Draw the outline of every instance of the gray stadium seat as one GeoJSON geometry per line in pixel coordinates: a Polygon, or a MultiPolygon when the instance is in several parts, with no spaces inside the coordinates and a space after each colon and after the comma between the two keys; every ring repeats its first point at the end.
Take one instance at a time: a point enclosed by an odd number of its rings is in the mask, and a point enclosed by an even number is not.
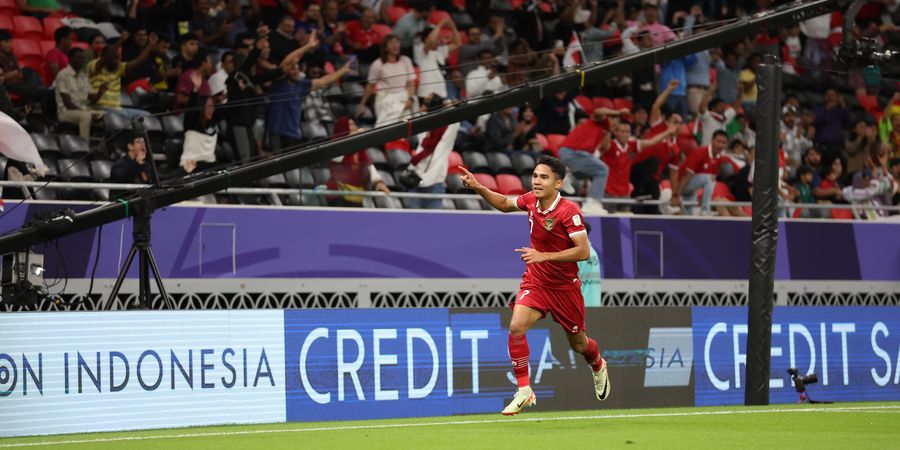
{"type": "Polygon", "coordinates": [[[58,171],[57,160],[54,158],[43,157],[42,159],[48,170],[42,178],[42,180],[49,180],[57,176],[59,172],[58,171]]]}
{"type": "Polygon", "coordinates": [[[482,210],[482,207],[479,201],[475,199],[470,199],[453,199],[457,210],[470,210],[475,211],[482,210]]]}
{"type": "Polygon", "coordinates": [[[446,179],[447,189],[448,193],[472,193],[463,184],[461,179],[461,175],[456,173],[449,173],[446,179]]]}
{"type": "Polygon", "coordinates": [[[301,187],[305,189],[309,189],[315,187],[316,183],[314,176],[313,177],[312,169],[308,167],[304,167],[300,169],[300,179],[301,187]]]}
{"type": "Polygon", "coordinates": [[[64,156],[68,158],[80,158],[90,153],[90,148],[89,144],[85,139],[78,135],[60,135],[58,136],[61,151],[64,156]]]}
{"type": "Polygon", "coordinates": [[[161,119],[161,124],[164,131],[167,137],[182,137],[184,132],[183,122],[182,118],[176,115],[164,115],[161,119]]]}
{"type": "Polygon", "coordinates": [[[496,152],[492,152],[487,154],[488,161],[493,174],[512,174],[516,173],[513,167],[510,157],[503,153],[496,152]]]}
{"type": "Polygon", "coordinates": [[[523,188],[527,191],[531,191],[532,187],[532,177],[531,173],[526,175],[521,175],[520,178],[522,182],[523,188]]]}
{"type": "MultiPolygon", "coordinates": [[[[97,160],[95,161],[91,161],[90,166],[94,181],[100,183],[107,182],[110,176],[113,163],[112,161],[104,160],[97,160]]],[[[102,201],[109,201],[109,189],[94,189],[93,192],[96,199],[102,201]]]]}
{"type": "Polygon", "coordinates": [[[483,154],[475,152],[464,152],[462,156],[466,165],[471,172],[490,173],[490,166],[487,159],[483,154]]]}
{"type": "Polygon", "coordinates": [[[375,167],[380,170],[388,170],[390,168],[384,153],[378,148],[373,147],[366,150],[369,157],[375,167]]]}
{"type": "Polygon", "coordinates": [[[403,209],[403,204],[398,198],[389,196],[378,196],[374,198],[375,205],[377,208],[388,209],[403,209]]]}
{"type": "Polygon", "coordinates": [[[266,188],[284,188],[288,187],[288,184],[284,174],[276,174],[259,180],[259,186],[266,188]]]}
{"type": "Polygon", "coordinates": [[[387,159],[389,166],[395,170],[402,170],[406,169],[409,165],[411,161],[411,157],[410,153],[404,150],[387,150],[387,159]]]}
{"type": "Polygon", "coordinates": [[[305,121],[301,123],[301,131],[304,138],[311,141],[319,140],[327,138],[329,135],[328,131],[320,121],[305,121]]]}
{"type": "Polygon", "coordinates": [[[443,201],[443,206],[441,207],[445,210],[455,210],[456,208],[455,204],[452,199],[445,198],[443,201]]]}
{"type": "Polygon", "coordinates": [[[316,185],[326,185],[330,177],[330,169],[327,167],[317,167],[312,169],[313,177],[315,181],[316,185]]]}
{"type": "Polygon", "coordinates": [[[397,185],[393,176],[390,172],[384,171],[379,171],[383,181],[387,187],[391,190],[398,190],[399,186],[397,185]]]}
{"type": "Polygon", "coordinates": [[[530,176],[533,171],[535,163],[534,159],[530,155],[522,153],[516,153],[512,158],[512,164],[516,174],[523,175],[528,175],[530,176]]]}
{"type": "Polygon", "coordinates": [[[93,182],[94,180],[91,174],[89,165],[85,161],[77,159],[62,159],[58,161],[58,166],[60,173],[60,179],[64,181],[73,182],[93,182]]]}
{"type": "Polygon", "coordinates": [[[60,157],[61,149],[56,136],[48,134],[36,133],[32,133],[31,137],[37,149],[42,156],[48,156],[58,158],[60,157]]]}

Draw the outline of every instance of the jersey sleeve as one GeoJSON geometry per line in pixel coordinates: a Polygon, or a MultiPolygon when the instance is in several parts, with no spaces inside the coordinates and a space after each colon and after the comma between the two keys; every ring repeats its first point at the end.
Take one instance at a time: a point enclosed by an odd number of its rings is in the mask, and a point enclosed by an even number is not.
{"type": "Polygon", "coordinates": [[[529,205],[533,205],[535,202],[535,200],[533,192],[528,192],[528,193],[521,195],[516,198],[516,205],[520,210],[525,211],[529,211],[529,205]]]}
{"type": "Polygon", "coordinates": [[[565,230],[569,237],[571,237],[582,234],[587,234],[587,231],[584,225],[584,218],[580,210],[576,207],[571,207],[566,210],[563,223],[565,230]]]}

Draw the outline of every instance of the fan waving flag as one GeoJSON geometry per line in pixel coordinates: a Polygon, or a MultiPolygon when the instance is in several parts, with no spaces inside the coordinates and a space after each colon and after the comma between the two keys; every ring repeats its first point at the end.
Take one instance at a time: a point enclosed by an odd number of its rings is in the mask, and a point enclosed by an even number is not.
{"type": "Polygon", "coordinates": [[[28,132],[18,123],[6,114],[0,112],[0,153],[8,158],[27,163],[33,164],[39,172],[44,173],[47,169],[41,158],[37,149],[28,132]]]}
{"type": "Polygon", "coordinates": [[[572,36],[568,45],[563,61],[563,67],[567,68],[581,65],[585,61],[583,48],[577,33],[573,31],[572,36]]]}

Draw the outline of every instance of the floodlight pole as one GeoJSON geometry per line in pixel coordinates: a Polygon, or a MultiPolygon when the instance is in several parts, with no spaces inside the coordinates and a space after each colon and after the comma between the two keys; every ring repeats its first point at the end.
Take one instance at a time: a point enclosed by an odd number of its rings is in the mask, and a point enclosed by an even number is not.
{"type": "Polygon", "coordinates": [[[778,219],[778,153],[781,109],[780,104],[782,77],[782,67],[775,55],[766,54],[762,63],[757,69],[757,79],[758,91],[756,117],[758,135],[755,155],[752,203],[752,241],[748,299],[748,326],[746,360],[746,376],[745,405],[768,405],[771,355],[771,332],[774,301],[774,280],[778,219]]]}

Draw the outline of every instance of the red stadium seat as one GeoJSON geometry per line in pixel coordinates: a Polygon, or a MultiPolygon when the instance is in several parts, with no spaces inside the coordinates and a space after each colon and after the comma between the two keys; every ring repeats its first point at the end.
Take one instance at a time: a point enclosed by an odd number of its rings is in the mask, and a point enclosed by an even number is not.
{"type": "Polygon", "coordinates": [[[603,108],[614,109],[614,105],[612,101],[605,97],[594,97],[592,100],[595,109],[598,108],[603,108]]]}
{"type": "Polygon", "coordinates": [[[576,96],[574,99],[577,104],[581,106],[581,107],[587,114],[591,114],[595,108],[594,104],[590,97],[584,96],[576,96]]]}
{"type": "Polygon", "coordinates": [[[549,150],[550,145],[549,142],[548,138],[544,134],[536,133],[535,138],[544,150],[549,150]]]}
{"type": "Polygon", "coordinates": [[[498,191],[498,186],[496,181],[493,176],[483,173],[475,173],[474,176],[479,183],[488,189],[494,191],[498,191]]]}
{"type": "Polygon", "coordinates": [[[37,18],[30,16],[15,16],[13,19],[14,30],[13,31],[14,37],[24,39],[29,39],[40,40],[44,39],[44,32],[42,24],[37,18]]]}
{"type": "Polygon", "coordinates": [[[393,25],[408,12],[409,9],[398,6],[392,6],[388,8],[387,13],[389,21],[393,25]]]}
{"type": "Polygon", "coordinates": [[[633,111],[634,106],[632,100],[625,98],[617,98],[613,100],[614,108],[615,109],[627,108],[628,110],[633,111]]]}
{"type": "Polygon", "coordinates": [[[465,166],[462,156],[456,151],[452,151],[449,157],[449,164],[448,173],[456,173],[461,174],[463,173],[459,166],[465,166]]]}
{"type": "Polygon", "coordinates": [[[856,96],[860,104],[860,105],[867,113],[871,114],[882,111],[882,108],[879,106],[877,97],[873,95],[864,95],[860,96],[856,96]]]}
{"type": "Polygon", "coordinates": [[[392,33],[392,30],[390,26],[383,24],[377,23],[372,25],[372,29],[379,35],[379,40],[378,44],[380,45],[382,40],[388,35],[392,33]]]}
{"type": "Polygon", "coordinates": [[[45,57],[46,57],[48,52],[54,48],[55,48],[56,44],[54,40],[41,40],[40,43],[41,50],[41,54],[45,57]]]}
{"type": "Polygon", "coordinates": [[[409,143],[406,139],[401,139],[397,140],[386,143],[384,147],[385,151],[392,150],[402,150],[410,152],[411,150],[409,143]]]}
{"type": "Polygon", "coordinates": [[[831,215],[832,219],[836,219],[853,220],[854,218],[852,210],[848,209],[831,209],[831,215]]]}
{"type": "Polygon", "coordinates": [[[432,12],[427,22],[433,25],[436,25],[445,19],[451,19],[450,15],[446,12],[441,10],[436,9],[432,11],[432,12]]]}
{"type": "Polygon", "coordinates": [[[498,188],[498,192],[504,195],[523,195],[526,191],[522,185],[522,183],[518,176],[509,174],[499,174],[496,178],[498,188]]]}
{"type": "Polygon", "coordinates": [[[36,66],[40,68],[40,64],[44,61],[44,57],[41,51],[41,47],[39,41],[27,39],[13,39],[13,52],[18,59],[20,64],[24,66],[32,67],[36,66]]]}
{"type": "Polygon", "coordinates": [[[61,19],[56,17],[46,17],[43,19],[44,39],[51,40],[55,40],[54,34],[57,29],[63,26],[61,19]]]}
{"type": "Polygon", "coordinates": [[[9,31],[12,32],[14,27],[12,19],[12,16],[0,15],[0,29],[4,29],[9,31]]]}
{"type": "Polygon", "coordinates": [[[544,149],[550,151],[554,157],[558,157],[559,148],[562,143],[566,138],[566,135],[558,134],[547,134],[548,144],[548,149],[544,149]]]}
{"type": "MultiPolygon", "coordinates": [[[[0,0],[0,16],[15,16],[20,14],[20,9],[17,0],[0,0]]],[[[11,31],[13,30],[10,28],[8,29],[11,31]]]]}

